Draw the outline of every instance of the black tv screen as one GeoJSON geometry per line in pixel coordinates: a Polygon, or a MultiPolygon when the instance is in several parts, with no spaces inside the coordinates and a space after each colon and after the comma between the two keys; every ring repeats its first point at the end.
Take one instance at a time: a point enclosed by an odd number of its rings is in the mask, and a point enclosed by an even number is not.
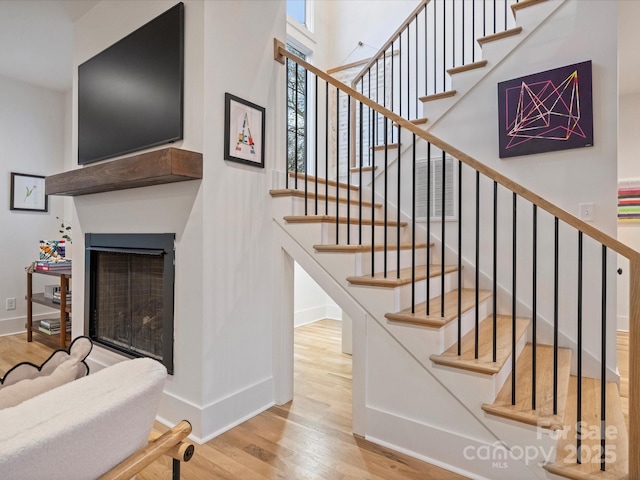
{"type": "Polygon", "coordinates": [[[78,66],[78,164],[86,164],[178,140],[183,138],[183,98],[184,4],[180,3],[84,63],[78,66]]]}

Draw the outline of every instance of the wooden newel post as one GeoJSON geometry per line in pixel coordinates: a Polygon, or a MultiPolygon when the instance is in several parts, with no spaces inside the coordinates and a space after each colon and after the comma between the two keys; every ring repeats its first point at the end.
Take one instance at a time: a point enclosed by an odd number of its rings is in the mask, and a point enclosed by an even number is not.
{"type": "Polygon", "coordinates": [[[640,254],[630,259],[629,314],[629,450],[628,454],[629,464],[629,479],[640,479],[640,413],[635,407],[640,400],[640,284],[640,254]]]}

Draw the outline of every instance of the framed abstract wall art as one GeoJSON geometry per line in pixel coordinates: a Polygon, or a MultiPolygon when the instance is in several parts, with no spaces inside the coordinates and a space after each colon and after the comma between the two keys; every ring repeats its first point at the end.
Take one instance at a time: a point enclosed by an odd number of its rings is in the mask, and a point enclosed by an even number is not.
{"type": "Polygon", "coordinates": [[[259,106],[228,93],[225,93],[225,122],[224,159],[254,166],[264,169],[265,157],[264,141],[265,137],[265,109],[259,106]]]}
{"type": "Polygon", "coordinates": [[[11,175],[10,201],[10,210],[48,212],[48,197],[45,193],[45,177],[43,176],[16,173],[12,172],[11,175]]]}
{"type": "Polygon", "coordinates": [[[593,146],[592,65],[591,61],[586,61],[498,83],[499,131],[499,154],[500,158],[542,153],[577,148],[593,146]]]}
{"type": "Polygon", "coordinates": [[[640,179],[627,179],[618,181],[618,221],[622,223],[636,222],[640,222],[640,179]]]}

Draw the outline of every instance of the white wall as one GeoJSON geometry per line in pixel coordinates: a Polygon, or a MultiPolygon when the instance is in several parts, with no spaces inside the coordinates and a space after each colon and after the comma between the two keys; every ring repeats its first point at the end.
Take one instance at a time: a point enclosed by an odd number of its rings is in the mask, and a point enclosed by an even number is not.
{"type": "MultiPolygon", "coordinates": [[[[23,331],[26,318],[26,279],[25,268],[38,257],[38,240],[48,238],[59,238],[56,216],[63,216],[63,204],[59,198],[49,197],[49,213],[10,211],[10,172],[47,176],[63,169],[64,139],[64,98],[63,94],[0,76],[0,136],[3,147],[1,174],[2,178],[2,207],[0,211],[0,239],[4,252],[0,277],[0,335],[23,331]],[[5,298],[16,298],[17,310],[6,311],[5,298]]],[[[46,281],[46,277],[34,276],[34,291],[40,290],[46,281]]],[[[35,306],[34,313],[56,313],[45,307],[35,306]]]]}
{"type": "Polygon", "coordinates": [[[367,0],[315,0],[314,5],[314,26],[317,37],[322,39],[316,65],[325,70],[371,57],[386,42],[399,26],[418,5],[418,0],[371,1],[367,0]],[[363,46],[358,48],[358,42],[363,42],[363,46]]]}
{"type": "Polygon", "coordinates": [[[205,381],[203,399],[205,421],[203,428],[206,433],[218,432],[272,404],[274,396],[272,354],[272,313],[278,287],[273,272],[278,268],[274,256],[274,233],[269,192],[271,185],[271,171],[285,159],[285,67],[273,60],[273,37],[285,41],[286,10],[284,0],[268,1],[228,1],[205,2],[204,71],[205,88],[204,109],[204,157],[203,201],[204,215],[203,231],[204,253],[207,266],[203,271],[203,354],[205,381]],[[226,91],[264,107],[266,111],[265,169],[261,169],[223,160],[223,143],[224,95],[226,91]]]}
{"type": "MultiPolygon", "coordinates": [[[[640,155],[640,146],[637,141],[637,129],[640,124],[640,93],[632,93],[620,96],[618,124],[618,176],[620,180],[635,179],[640,179],[640,163],[638,159],[640,155]]],[[[629,313],[628,293],[629,283],[629,273],[628,262],[621,262],[620,267],[624,270],[618,281],[619,290],[618,301],[618,329],[628,331],[629,313]]],[[[640,250],[640,223],[619,223],[617,227],[618,239],[636,250],[640,250]]]]}
{"type": "MultiPolygon", "coordinates": [[[[73,197],[74,261],[73,265],[74,285],[73,307],[74,313],[73,336],[83,334],[84,290],[84,233],[153,233],[176,232],[175,317],[174,348],[175,374],[168,378],[159,413],[160,417],[174,424],[184,417],[192,422],[195,437],[202,436],[202,410],[205,381],[203,365],[203,343],[207,340],[203,335],[203,293],[211,287],[203,285],[202,276],[207,257],[203,245],[203,186],[200,180],[182,183],[73,197]]],[[[118,1],[103,1],[74,23],[74,73],[77,66],[174,5],[175,1],[159,1],[142,2],[118,1]]],[[[173,146],[199,152],[203,151],[203,119],[204,3],[197,1],[186,1],[185,6],[185,56],[184,139],[173,146]]],[[[72,117],[72,165],[77,168],[77,75],[74,79],[72,117]]],[[[96,364],[107,365],[123,359],[96,346],[91,357],[96,364]]]]}
{"type": "Polygon", "coordinates": [[[294,302],[294,326],[296,327],[327,318],[341,320],[341,310],[331,298],[309,275],[298,263],[295,263],[294,274],[295,281],[294,288],[295,293],[294,302]]]}

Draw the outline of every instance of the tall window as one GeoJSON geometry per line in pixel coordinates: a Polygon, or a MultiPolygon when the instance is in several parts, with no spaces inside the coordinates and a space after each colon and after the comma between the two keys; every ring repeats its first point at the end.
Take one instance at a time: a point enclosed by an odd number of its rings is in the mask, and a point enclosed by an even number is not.
{"type": "MultiPolygon", "coordinates": [[[[290,171],[306,172],[307,146],[306,136],[307,116],[307,79],[306,70],[291,60],[287,60],[287,151],[288,167],[290,171]]],[[[293,46],[287,43],[286,49],[290,52],[304,60],[306,56],[293,46]]]]}
{"type": "Polygon", "coordinates": [[[287,14],[301,24],[306,26],[306,0],[286,0],[287,14]]]}

